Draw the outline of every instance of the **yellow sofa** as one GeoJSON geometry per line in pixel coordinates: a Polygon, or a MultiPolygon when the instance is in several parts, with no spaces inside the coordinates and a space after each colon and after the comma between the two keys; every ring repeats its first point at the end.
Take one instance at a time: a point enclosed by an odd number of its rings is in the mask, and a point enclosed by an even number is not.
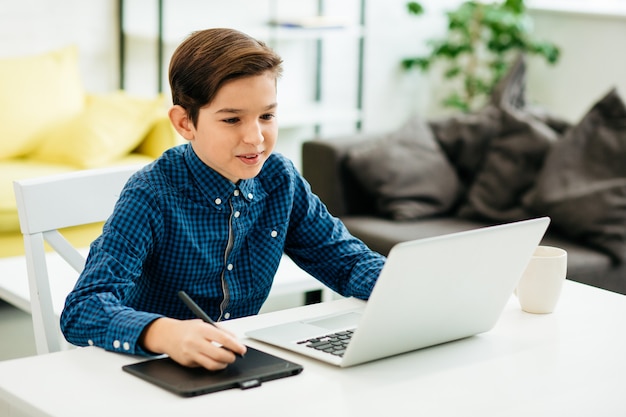
{"type": "MultiPolygon", "coordinates": [[[[166,116],[166,102],[163,96],[148,98],[135,97],[122,91],[99,94],[85,93],[80,76],[77,47],[69,46],[61,49],[33,56],[0,59],[0,257],[23,255],[23,246],[13,188],[13,180],[112,165],[150,163],[166,149],[181,143],[182,139],[176,134],[166,116]]],[[[87,246],[99,233],[102,228],[100,224],[65,230],[66,237],[76,245],[87,246]]]]}

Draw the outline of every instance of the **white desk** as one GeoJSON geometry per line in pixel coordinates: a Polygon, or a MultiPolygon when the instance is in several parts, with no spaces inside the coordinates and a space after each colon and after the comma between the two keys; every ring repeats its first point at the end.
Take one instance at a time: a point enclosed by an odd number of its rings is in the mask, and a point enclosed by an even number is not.
{"type": "MultiPolygon", "coordinates": [[[[626,406],[623,394],[626,376],[626,297],[571,282],[567,282],[556,312],[550,315],[533,315],[522,312],[515,298],[511,299],[496,327],[491,331],[471,338],[346,369],[337,368],[249,340],[245,343],[303,364],[304,372],[297,376],[265,383],[260,387],[245,391],[231,390],[188,399],[181,398],[123,372],[120,367],[138,359],[93,348],[84,348],[36,357],[0,362],[0,410],[0,415],[75,416],[155,416],[230,415],[314,416],[325,410],[335,416],[401,415],[406,416],[585,416],[626,416],[626,406]]],[[[237,333],[289,318],[304,317],[322,311],[333,311],[357,300],[340,300],[231,321],[228,326],[237,333]]],[[[390,320],[396,319],[390,311],[390,320]]]]}

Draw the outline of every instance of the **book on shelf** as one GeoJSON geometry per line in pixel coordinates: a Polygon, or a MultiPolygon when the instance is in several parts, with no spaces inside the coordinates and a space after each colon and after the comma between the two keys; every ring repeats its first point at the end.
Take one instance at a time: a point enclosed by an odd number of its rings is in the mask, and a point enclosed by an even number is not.
{"type": "Polygon", "coordinates": [[[342,29],[348,27],[348,23],[346,18],[337,16],[309,16],[309,17],[282,19],[272,19],[269,23],[271,26],[287,28],[314,29],[342,29]]]}

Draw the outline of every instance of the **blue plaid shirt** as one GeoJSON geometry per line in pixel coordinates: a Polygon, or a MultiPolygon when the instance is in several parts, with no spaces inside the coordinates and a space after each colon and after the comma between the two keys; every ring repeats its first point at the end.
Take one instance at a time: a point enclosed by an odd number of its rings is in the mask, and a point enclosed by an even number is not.
{"type": "Polygon", "coordinates": [[[96,345],[109,350],[138,354],[146,354],[137,343],[144,328],[155,319],[164,316],[182,319],[193,318],[193,313],[177,298],[177,291],[184,290],[216,321],[256,314],[266,299],[283,252],[303,269],[340,294],[368,299],[385,258],[369,250],[362,242],[351,236],[342,223],[331,215],[288,159],[276,154],[272,154],[257,177],[234,184],[201,162],[190,145],[186,144],[168,150],[158,159],[135,174],[124,187],[113,213],[105,224],[102,234],[92,243],[84,271],[67,299],[61,318],[61,328],[68,341],[79,346],[96,345]]]}

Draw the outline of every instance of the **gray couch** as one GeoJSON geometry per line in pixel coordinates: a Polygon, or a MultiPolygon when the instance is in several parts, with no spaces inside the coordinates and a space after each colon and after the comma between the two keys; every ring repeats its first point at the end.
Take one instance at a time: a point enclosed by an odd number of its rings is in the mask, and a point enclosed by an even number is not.
{"type": "Polygon", "coordinates": [[[626,295],[626,137],[626,105],[615,88],[600,98],[576,124],[525,103],[525,61],[521,55],[492,93],[491,100],[479,111],[467,114],[456,114],[435,120],[426,120],[416,115],[396,131],[378,135],[320,139],[304,142],[302,150],[303,175],[333,215],[341,218],[349,230],[374,250],[386,255],[394,244],[398,242],[535,217],[549,216],[552,221],[542,243],[561,247],[568,251],[568,279],[580,282],[626,295]]]}
{"type": "Polygon", "coordinates": [[[524,56],[520,56],[495,88],[488,103],[477,112],[447,116],[436,120],[426,120],[415,114],[397,131],[376,135],[312,140],[303,144],[302,152],[303,175],[331,212],[342,219],[350,231],[374,250],[386,255],[396,242],[466,230],[487,225],[546,216],[552,220],[542,244],[563,247],[568,253],[569,279],[626,295],[626,151],[626,105],[616,89],[612,89],[591,106],[588,112],[575,124],[544,110],[526,105],[524,56]]]}
{"type": "MultiPolygon", "coordinates": [[[[403,241],[455,232],[508,221],[515,218],[488,219],[484,216],[460,216],[461,211],[459,200],[450,204],[441,201],[446,200],[430,194],[426,200],[439,209],[439,213],[430,212],[425,215],[410,219],[395,218],[387,212],[381,212],[381,204],[376,193],[364,186],[362,179],[355,175],[355,169],[358,165],[350,164],[350,157],[364,148],[364,144],[381,139],[377,137],[358,137],[308,141],[303,144],[302,153],[303,174],[310,184],[313,190],[327,206],[332,214],[342,219],[351,233],[362,240],[372,249],[382,254],[386,255],[394,244],[403,241]]],[[[554,219],[542,243],[564,248],[568,253],[568,279],[619,293],[626,294],[626,263],[620,260],[593,244],[589,244],[584,237],[577,238],[561,233],[554,219]]],[[[434,171],[431,175],[425,174],[430,181],[435,181],[439,174],[434,171]]],[[[519,212],[514,215],[527,218],[533,216],[527,212],[525,216],[519,212]]],[[[393,146],[392,141],[387,137],[387,146],[393,146]]],[[[382,152],[378,152],[378,157],[383,158],[382,152]]]]}

